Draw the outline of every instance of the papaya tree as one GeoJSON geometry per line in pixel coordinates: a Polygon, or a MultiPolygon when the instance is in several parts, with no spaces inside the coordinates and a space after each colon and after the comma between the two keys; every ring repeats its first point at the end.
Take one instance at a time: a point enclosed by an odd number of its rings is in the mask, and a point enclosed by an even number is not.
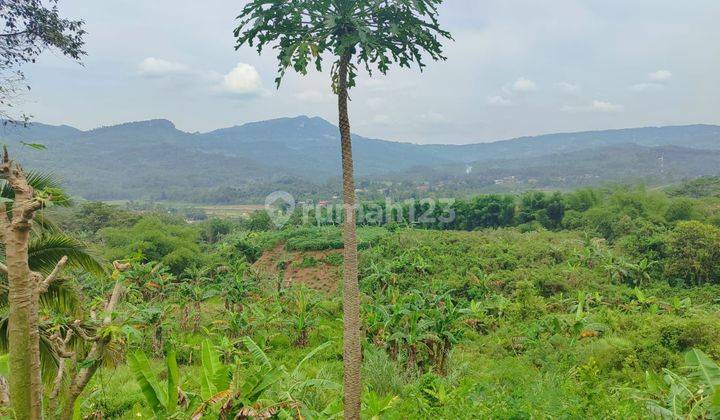
{"type": "Polygon", "coordinates": [[[346,419],[359,419],[362,387],[360,375],[361,355],[357,245],[355,208],[356,204],[350,123],[348,109],[349,89],[355,87],[360,65],[370,74],[375,70],[385,75],[393,62],[404,68],[415,64],[421,69],[425,66],[424,59],[444,60],[440,39],[451,39],[450,33],[441,28],[438,19],[438,8],[443,0],[251,0],[238,15],[239,24],[234,32],[237,50],[246,45],[256,47],[260,54],[266,46],[277,50],[278,70],[276,81],[278,88],[288,68],[305,75],[312,64],[321,72],[324,58],[332,59],[331,78],[333,92],[337,95],[341,146],[344,214],[344,273],[343,277],[344,365],[344,406],[346,419]]]}
{"type": "Polygon", "coordinates": [[[43,216],[42,210],[52,204],[64,204],[69,201],[67,196],[48,176],[25,172],[20,165],[10,159],[5,148],[0,166],[0,201],[5,208],[0,213],[0,244],[2,251],[0,262],[0,276],[3,286],[2,300],[7,299],[8,315],[1,323],[7,334],[7,347],[9,351],[9,382],[11,405],[17,418],[42,418],[42,405],[43,389],[41,375],[41,338],[43,332],[39,320],[41,297],[47,303],[59,283],[61,270],[69,263],[89,270],[102,271],[98,264],[79,242],[53,231],[43,216]]]}

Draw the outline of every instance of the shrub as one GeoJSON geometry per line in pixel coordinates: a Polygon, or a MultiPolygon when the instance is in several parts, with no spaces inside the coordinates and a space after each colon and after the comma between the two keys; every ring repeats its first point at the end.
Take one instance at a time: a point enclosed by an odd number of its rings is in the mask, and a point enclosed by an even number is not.
{"type": "Polygon", "coordinates": [[[204,261],[202,255],[195,252],[187,248],[179,248],[166,255],[161,261],[169,268],[172,273],[177,274],[183,273],[188,268],[195,266],[202,266],[204,261]]]}
{"type": "Polygon", "coordinates": [[[380,395],[399,395],[405,383],[401,369],[396,362],[393,362],[385,351],[376,348],[372,346],[368,346],[364,352],[363,369],[363,380],[368,389],[380,395]]]}
{"type": "Polygon", "coordinates": [[[285,248],[290,251],[319,251],[333,249],[339,249],[343,247],[343,242],[338,231],[338,235],[333,235],[314,237],[311,235],[306,235],[294,237],[287,240],[285,248]]]}
{"type": "Polygon", "coordinates": [[[660,327],[661,342],[666,347],[673,350],[682,352],[694,348],[700,348],[705,349],[717,342],[720,338],[720,332],[716,325],[715,320],[704,320],[696,319],[688,320],[680,319],[669,323],[660,327]]]}
{"type": "Polygon", "coordinates": [[[337,253],[332,253],[328,255],[324,258],[324,262],[329,265],[336,266],[341,266],[344,260],[343,254],[339,253],[335,252],[337,253]]]}
{"type": "Polygon", "coordinates": [[[180,274],[186,268],[194,264],[200,266],[204,262],[205,257],[197,243],[199,236],[199,232],[195,227],[186,225],[184,221],[165,216],[155,215],[146,215],[130,228],[106,228],[99,231],[100,236],[104,240],[106,247],[105,256],[108,260],[123,259],[130,255],[141,253],[145,261],[161,261],[170,267],[174,274],[180,274]]]}
{"type": "Polygon", "coordinates": [[[244,236],[235,236],[229,239],[228,243],[229,243],[233,250],[233,251],[242,255],[250,262],[254,262],[258,260],[262,254],[262,249],[258,246],[251,242],[247,236],[243,235],[244,236]]]}
{"type": "Polygon", "coordinates": [[[248,230],[255,231],[269,231],[274,229],[274,225],[271,218],[267,212],[263,210],[252,212],[247,219],[243,219],[241,225],[248,230]]]}
{"type": "Polygon", "coordinates": [[[689,220],[693,219],[697,217],[697,213],[695,209],[693,200],[687,199],[677,199],[672,202],[668,207],[665,213],[665,219],[670,222],[689,220]]]}
{"type": "Polygon", "coordinates": [[[318,260],[313,257],[309,256],[304,256],[302,260],[297,262],[293,263],[293,265],[299,268],[307,268],[314,267],[318,266],[319,262],[318,260]]]}
{"type": "Polygon", "coordinates": [[[717,282],[720,274],[720,228],[694,221],[679,222],[673,231],[668,235],[667,248],[666,274],[671,277],[680,278],[689,282],[700,284],[707,282],[717,282]]]}

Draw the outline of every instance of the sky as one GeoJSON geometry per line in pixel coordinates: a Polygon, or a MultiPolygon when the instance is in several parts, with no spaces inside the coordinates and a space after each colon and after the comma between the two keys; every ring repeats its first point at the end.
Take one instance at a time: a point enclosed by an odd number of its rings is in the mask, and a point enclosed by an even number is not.
{"type": "MultiPolygon", "coordinates": [[[[471,143],[548,133],[619,128],[720,122],[720,0],[446,0],[440,11],[441,21],[456,39],[445,43],[447,61],[432,63],[423,71],[393,68],[387,76],[362,76],[351,93],[350,113],[353,132],[370,137],[417,143],[471,143]]],[[[303,77],[289,73],[279,90],[275,90],[276,60],[272,50],[259,57],[251,47],[235,51],[232,30],[244,1],[232,0],[60,0],[64,16],[86,20],[88,54],[81,65],[52,53],[45,53],[38,62],[25,68],[32,89],[19,104],[39,122],[70,125],[84,129],[130,121],[165,117],[187,132],[206,131],[266,119],[300,115],[319,116],[336,123],[336,101],[330,90],[329,69],[303,77]]]]}

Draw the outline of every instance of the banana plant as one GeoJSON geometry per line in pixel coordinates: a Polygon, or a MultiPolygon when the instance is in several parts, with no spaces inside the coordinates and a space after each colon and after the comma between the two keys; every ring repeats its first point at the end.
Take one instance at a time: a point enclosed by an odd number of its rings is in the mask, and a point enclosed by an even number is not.
{"type": "Polygon", "coordinates": [[[362,401],[362,418],[374,420],[378,420],[382,418],[384,413],[390,410],[398,402],[399,398],[398,396],[381,396],[373,391],[366,391],[363,396],[362,401]]]}
{"type": "Polygon", "coordinates": [[[237,368],[232,381],[225,389],[220,390],[205,400],[192,414],[191,419],[198,420],[209,411],[215,409],[220,418],[269,418],[281,412],[293,412],[296,417],[300,417],[302,405],[295,395],[310,386],[331,390],[340,390],[340,385],[330,381],[319,379],[304,379],[300,372],[303,365],[318,353],[330,346],[331,342],[324,343],[312,350],[290,372],[282,365],[275,367],[265,352],[249,337],[244,337],[242,341],[253,360],[250,370],[237,368]],[[269,392],[275,385],[282,382],[283,390],[277,393],[269,392]]]}
{"type": "Polygon", "coordinates": [[[455,305],[449,295],[445,295],[436,299],[436,301],[431,303],[431,308],[426,313],[431,324],[429,328],[430,335],[426,345],[430,349],[433,363],[438,372],[442,374],[446,373],[447,360],[451,350],[454,345],[459,342],[463,335],[463,330],[461,327],[461,321],[464,317],[463,311],[455,305]]]}
{"type": "Polygon", "coordinates": [[[460,310],[464,314],[465,318],[465,322],[474,330],[478,332],[483,332],[487,323],[486,321],[488,317],[487,311],[481,302],[473,300],[474,301],[470,301],[468,307],[460,310]]]}
{"type": "Polygon", "coordinates": [[[302,286],[292,292],[290,304],[291,315],[290,319],[297,334],[295,345],[298,347],[305,347],[308,343],[308,336],[309,330],[315,326],[317,322],[316,311],[319,301],[315,295],[310,294],[309,290],[302,286]]]}
{"type": "Polygon", "coordinates": [[[690,370],[690,377],[705,385],[706,390],[705,394],[712,398],[712,406],[716,412],[720,412],[720,367],[706,354],[700,350],[696,349],[692,349],[685,354],[685,361],[686,365],[690,370]]]}
{"type": "Polygon", "coordinates": [[[706,354],[698,349],[691,349],[685,355],[685,365],[687,372],[684,376],[664,369],[662,379],[656,373],[646,373],[647,389],[651,397],[647,401],[647,410],[656,417],[676,419],[695,418],[718,418],[720,414],[720,367],[706,354]]]}
{"type": "Polygon", "coordinates": [[[187,405],[187,401],[179,386],[179,372],[174,351],[168,351],[166,358],[167,380],[166,387],[163,387],[151,367],[147,357],[142,351],[138,351],[128,356],[128,363],[152,412],[157,419],[180,418],[182,411],[187,405]]]}
{"type": "MultiPolygon", "coordinates": [[[[255,414],[259,415],[262,404],[259,400],[265,391],[282,379],[283,369],[272,366],[270,360],[260,347],[249,337],[244,337],[242,341],[253,358],[255,367],[252,371],[241,374],[237,370],[233,378],[233,381],[218,389],[219,382],[209,386],[204,384],[211,381],[208,377],[215,372],[212,357],[208,341],[203,343],[203,378],[201,378],[201,395],[204,401],[192,414],[191,419],[198,420],[208,411],[219,408],[219,414],[221,418],[226,418],[230,412],[252,409],[256,411],[255,414]],[[215,391],[211,395],[209,391],[215,391]]],[[[275,403],[265,405],[268,410],[273,411],[268,407],[277,407],[275,403]]]]}
{"type": "Polygon", "coordinates": [[[201,358],[202,366],[200,378],[200,394],[203,400],[207,400],[219,392],[227,389],[229,384],[229,368],[220,362],[220,358],[209,340],[203,340],[201,347],[201,358]]]}
{"type": "Polygon", "coordinates": [[[402,329],[395,332],[391,335],[390,340],[397,340],[401,341],[406,353],[406,368],[410,370],[418,367],[421,348],[427,348],[427,343],[438,338],[428,330],[432,323],[428,319],[423,319],[418,311],[410,310],[404,310],[405,320],[402,329]]]}

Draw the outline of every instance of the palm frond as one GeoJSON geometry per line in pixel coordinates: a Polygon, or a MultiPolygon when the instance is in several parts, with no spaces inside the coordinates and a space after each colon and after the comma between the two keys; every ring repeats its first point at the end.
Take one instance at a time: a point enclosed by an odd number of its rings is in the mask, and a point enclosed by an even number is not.
{"type": "MultiPolygon", "coordinates": [[[[50,335],[42,327],[40,330],[40,359],[43,381],[49,383],[55,375],[58,367],[58,357],[50,340],[50,335]]],[[[3,316],[0,320],[0,353],[4,354],[8,352],[8,347],[9,343],[8,338],[8,320],[7,316],[3,316]]]]}
{"type": "MultiPolygon", "coordinates": [[[[69,281],[60,279],[51,284],[46,292],[40,295],[40,305],[43,310],[51,311],[55,313],[67,315],[76,319],[83,314],[80,293],[76,285],[69,281]]],[[[8,291],[7,278],[3,276],[0,279],[0,313],[8,309],[8,291]]]]}
{"type": "Polygon", "coordinates": [[[68,266],[79,268],[83,269],[93,274],[102,275],[105,271],[100,259],[81,241],[61,233],[56,233],[32,239],[28,248],[29,264],[31,269],[43,273],[49,273],[63,256],[68,256],[68,266]]]}
{"type": "Polygon", "coordinates": [[[62,230],[51,218],[43,212],[37,212],[34,217],[33,230],[33,236],[40,236],[44,234],[54,233],[62,233],[62,230]]]}
{"type": "MultiPolygon", "coordinates": [[[[52,190],[52,203],[55,205],[64,206],[68,206],[72,204],[71,198],[61,187],[61,185],[56,176],[49,172],[35,171],[31,170],[26,172],[26,178],[29,185],[33,187],[36,191],[47,190],[52,190]]],[[[7,182],[4,180],[0,180],[0,197],[10,199],[14,199],[14,192],[7,182]]]]}
{"type": "Polygon", "coordinates": [[[81,318],[83,314],[80,292],[74,282],[61,279],[54,282],[49,286],[48,290],[40,295],[40,304],[43,311],[50,311],[77,319],[81,318]]]}

